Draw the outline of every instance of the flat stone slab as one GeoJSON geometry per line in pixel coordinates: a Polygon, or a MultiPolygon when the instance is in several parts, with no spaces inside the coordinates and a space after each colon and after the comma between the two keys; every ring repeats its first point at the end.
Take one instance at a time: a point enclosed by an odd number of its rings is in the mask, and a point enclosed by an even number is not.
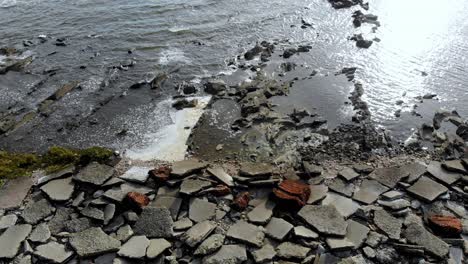
{"type": "Polygon", "coordinates": [[[51,233],[49,228],[47,224],[46,223],[42,223],[38,225],[37,225],[35,229],[33,230],[28,239],[33,242],[38,242],[43,243],[47,241],[51,236],[51,233]]]}
{"type": "Polygon", "coordinates": [[[67,250],[65,246],[56,242],[52,241],[48,243],[43,245],[39,245],[34,252],[34,255],[38,257],[38,258],[46,261],[50,263],[63,263],[73,255],[73,251],[67,250]]]}
{"type": "Polygon", "coordinates": [[[194,255],[207,255],[213,253],[217,250],[223,245],[225,238],[225,236],[221,234],[214,234],[209,237],[200,244],[196,250],[195,249],[194,255]]]}
{"type": "Polygon", "coordinates": [[[74,184],[72,181],[72,177],[67,177],[69,178],[53,180],[44,185],[40,188],[51,200],[59,202],[65,201],[70,200],[74,191],[74,184]]]}
{"type": "Polygon", "coordinates": [[[445,193],[449,190],[444,186],[427,177],[422,176],[416,183],[415,183],[407,189],[408,192],[427,202],[431,202],[444,193],[445,193]]]}
{"type": "Polygon", "coordinates": [[[424,163],[416,161],[416,162],[405,164],[400,166],[400,169],[408,173],[409,173],[409,175],[407,179],[405,180],[410,183],[411,183],[415,181],[421,177],[426,171],[426,166],[424,163]]]}
{"type": "Polygon", "coordinates": [[[171,175],[175,176],[176,177],[184,177],[199,171],[205,168],[208,164],[195,159],[191,159],[189,160],[185,160],[176,162],[172,164],[172,168],[171,175]]]}
{"type": "Polygon", "coordinates": [[[404,230],[403,236],[411,243],[424,247],[424,250],[431,254],[441,258],[445,256],[449,253],[449,245],[439,238],[435,236],[423,227],[414,223],[409,225],[405,231],[404,230]]]}
{"type": "Polygon", "coordinates": [[[11,215],[7,215],[0,217],[0,231],[1,231],[15,225],[18,219],[18,217],[14,214],[9,214],[11,215]]]}
{"type": "Polygon", "coordinates": [[[183,200],[180,198],[168,196],[160,196],[158,195],[153,202],[150,203],[151,208],[152,207],[165,208],[169,209],[170,213],[174,221],[177,217],[183,200]]]}
{"type": "Polygon", "coordinates": [[[376,180],[372,180],[364,179],[360,186],[358,190],[354,193],[353,198],[355,200],[361,202],[365,204],[369,204],[373,203],[378,199],[379,195],[387,191],[389,188],[383,185],[377,181],[376,180]]]}
{"type": "Polygon", "coordinates": [[[52,173],[44,176],[43,171],[41,171],[33,173],[33,178],[37,179],[34,184],[35,185],[42,185],[52,180],[72,175],[76,169],[74,165],[71,165],[57,172],[52,173]]]}
{"type": "Polygon", "coordinates": [[[190,201],[189,210],[189,218],[195,222],[201,222],[206,220],[210,220],[215,217],[216,213],[216,204],[201,199],[195,198],[190,201]]]}
{"type": "Polygon", "coordinates": [[[86,207],[80,211],[82,215],[99,221],[104,221],[104,212],[96,207],[95,207],[90,206],[86,207]]]}
{"type": "Polygon", "coordinates": [[[247,215],[249,222],[257,224],[264,224],[268,222],[271,218],[273,214],[273,209],[274,209],[276,205],[273,201],[269,200],[264,200],[266,201],[263,201],[252,210],[247,215]]]}
{"type": "Polygon", "coordinates": [[[245,247],[241,245],[223,245],[220,250],[213,254],[203,258],[202,263],[207,264],[240,264],[247,261],[247,255],[245,247]]]}
{"type": "Polygon", "coordinates": [[[107,165],[100,164],[96,162],[91,163],[81,170],[75,175],[74,175],[73,179],[80,182],[87,183],[100,186],[100,185],[104,184],[107,180],[113,176],[114,172],[114,168],[107,165]]]}
{"type": "Polygon", "coordinates": [[[19,178],[8,180],[4,186],[0,190],[0,209],[14,209],[20,207],[24,199],[28,193],[33,184],[33,181],[31,177],[19,177],[19,178]]]}
{"type": "Polygon", "coordinates": [[[163,253],[166,250],[171,247],[171,243],[164,239],[151,239],[147,249],[146,255],[149,259],[153,259],[157,257],[163,253]]]}
{"type": "Polygon", "coordinates": [[[288,222],[281,218],[277,218],[275,217],[270,220],[270,221],[265,228],[266,228],[266,235],[274,239],[282,241],[290,232],[293,228],[294,226],[288,222]]]}
{"type": "Polygon", "coordinates": [[[189,218],[185,217],[181,219],[175,222],[174,221],[173,227],[175,231],[187,230],[193,226],[193,223],[189,218]]]}
{"type": "Polygon", "coordinates": [[[257,226],[253,225],[241,220],[237,222],[229,228],[227,233],[227,237],[258,247],[262,246],[265,235],[263,231],[257,226]]]}
{"type": "Polygon", "coordinates": [[[180,193],[188,195],[192,195],[201,191],[202,190],[211,186],[211,182],[206,181],[197,179],[184,179],[180,187],[180,193]]]}
{"type": "Polygon", "coordinates": [[[53,213],[54,209],[46,199],[40,199],[39,201],[35,202],[29,203],[24,210],[21,215],[25,222],[29,224],[36,224],[43,219],[53,213]]]}
{"type": "Polygon", "coordinates": [[[289,242],[284,242],[281,244],[276,248],[277,254],[279,257],[287,259],[304,259],[310,251],[312,249],[305,247],[301,246],[301,245],[289,242]]]}
{"type": "Polygon", "coordinates": [[[265,163],[259,163],[245,162],[241,164],[241,167],[239,173],[241,176],[250,177],[266,177],[270,176],[273,172],[273,166],[269,164],[265,163]]]}
{"type": "Polygon", "coordinates": [[[147,236],[133,236],[124,244],[121,247],[117,254],[122,257],[137,259],[144,258],[146,255],[147,249],[150,243],[150,240],[145,237],[147,236]]]}
{"type": "Polygon", "coordinates": [[[114,201],[118,202],[122,202],[127,194],[130,192],[136,192],[141,193],[146,195],[154,192],[154,189],[142,185],[131,183],[125,183],[118,186],[116,186],[108,190],[104,193],[104,197],[105,197],[114,201]]]}
{"type": "Polygon", "coordinates": [[[347,223],[344,218],[334,206],[328,205],[320,205],[316,206],[312,205],[306,205],[298,212],[298,216],[321,233],[328,235],[345,236],[346,233],[347,223]]]}
{"type": "Polygon", "coordinates": [[[293,232],[295,236],[308,239],[315,239],[319,237],[319,235],[315,232],[303,226],[296,226],[295,228],[294,226],[293,232]]]}
{"type": "Polygon", "coordinates": [[[442,163],[442,167],[447,170],[450,171],[459,173],[467,175],[467,172],[461,160],[447,160],[442,163]]]}
{"type": "Polygon", "coordinates": [[[310,185],[310,191],[311,191],[307,204],[313,204],[318,202],[324,199],[326,196],[328,192],[328,187],[325,185],[310,185]]]}
{"type": "Polygon", "coordinates": [[[226,173],[224,169],[220,167],[214,167],[212,168],[208,168],[207,171],[210,174],[226,185],[230,187],[234,186],[234,181],[232,177],[227,173],[226,173]]]}
{"type": "Polygon", "coordinates": [[[81,232],[75,234],[70,238],[69,242],[71,246],[76,252],[80,257],[90,257],[100,255],[111,252],[115,252],[118,251],[122,243],[103,232],[101,228],[95,228],[91,228],[81,232]]]}
{"type": "Polygon", "coordinates": [[[185,242],[188,246],[193,247],[194,247],[206,238],[216,227],[217,226],[215,222],[211,221],[204,221],[195,225],[182,235],[181,240],[185,242]]]}
{"type": "Polygon", "coordinates": [[[16,256],[22,243],[28,236],[32,230],[32,226],[28,224],[23,225],[19,225],[13,226],[5,230],[5,231],[0,237],[0,258],[6,258],[10,259],[16,256]]]}
{"type": "Polygon", "coordinates": [[[342,251],[351,249],[356,247],[355,246],[354,243],[353,243],[346,238],[327,238],[326,241],[327,245],[329,246],[332,251],[342,251]]]}
{"type": "Polygon", "coordinates": [[[410,172],[406,171],[400,167],[394,166],[393,167],[379,168],[376,169],[371,173],[369,175],[370,178],[374,179],[384,185],[390,188],[394,188],[398,183],[399,182],[410,175],[410,172]]]}
{"type": "Polygon", "coordinates": [[[350,197],[353,195],[355,187],[354,184],[348,183],[343,180],[340,178],[336,178],[328,185],[329,189],[341,194],[346,195],[344,196],[350,197]]]}
{"type": "Polygon", "coordinates": [[[124,173],[123,175],[119,176],[119,178],[129,181],[140,183],[142,183],[142,184],[146,182],[149,176],[148,172],[153,168],[146,167],[134,166],[133,166],[124,173]]]}
{"type": "Polygon", "coordinates": [[[251,251],[252,256],[254,259],[255,263],[269,263],[275,258],[276,254],[277,254],[275,249],[272,245],[268,244],[267,244],[262,247],[262,248],[251,251]]]}
{"type": "Polygon", "coordinates": [[[443,168],[441,163],[436,161],[431,161],[427,168],[427,172],[440,181],[448,185],[451,185],[456,182],[461,178],[462,174],[461,174],[457,172],[450,171],[443,168]]]}
{"type": "Polygon", "coordinates": [[[366,239],[370,230],[368,227],[360,223],[353,220],[348,220],[348,224],[346,236],[346,239],[351,242],[355,245],[355,248],[360,248],[366,239]]]}
{"type": "Polygon", "coordinates": [[[389,201],[393,201],[404,197],[404,195],[403,193],[398,191],[393,190],[382,194],[381,196],[382,200],[389,201]]]}
{"type": "Polygon", "coordinates": [[[340,176],[347,181],[351,181],[359,176],[360,174],[355,171],[354,169],[347,167],[345,167],[345,168],[338,172],[338,176],[340,176]]]}
{"type": "Polygon", "coordinates": [[[165,208],[145,207],[142,212],[133,229],[136,235],[144,235],[150,238],[169,238],[173,236],[173,221],[169,210],[165,208]]]}
{"type": "Polygon", "coordinates": [[[402,222],[400,219],[396,218],[386,211],[384,210],[377,210],[375,211],[374,212],[374,221],[375,225],[385,233],[391,238],[396,240],[400,239],[400,235],[402,226],[402,222]]]}
{"type": "Polygon", "coordinates": [[[331,192],[329,192],[326,197],[322,202],[322,205],[331,205],[335,207],[339,212],[342,215],[347,218],[348,217],[354,214],[360,207],[360,205],[356,202],[351,199],[335,193],[331,192]]]}

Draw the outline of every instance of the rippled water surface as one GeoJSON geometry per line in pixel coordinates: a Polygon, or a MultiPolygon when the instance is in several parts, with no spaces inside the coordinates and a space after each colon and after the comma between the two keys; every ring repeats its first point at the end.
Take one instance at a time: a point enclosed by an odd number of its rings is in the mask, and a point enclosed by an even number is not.
{"type": "MultiPolygon", "coordinates": [[[[441,107],[450,109],[456,108],[462,116],[468,116],[468,107],[465,101],[468,92],[467,82],[468,22],[468,0],[447,0],[442,2],[434,0],[371,0],[369,13],[378,15],[381,26],[372,32],[372,25],[364,25],[360,28],[353,28],[351,14],[360,7],[336,11],[324,0],[289,1],[279,0],[200,0],[150,1],[146,0],[124,1],[80,0],[76,1],[28,0],[0,0],[1,35],[0,46],[9,46],[36,39],[41,33],[49,36],[52,41],[29,48],[36,58],[33,64],[39,69],[53,68],[58,71],[51,81],[51,87],[71,80],[81,80],[85,88],[64,107],[64,112],[78,119],[89,117],[92,106],[98,103],[98,98],[108,96],[113,98],[132,82],[145,78],[153,72],[165,71],[175,72],[177,77],[189,80],[229,71],[227,62],[262,40],[284,40],[278,49],[300,45],[312,45],[312,51],[296,59],[311,69],[317,69],[323,75],[331,75],[343,67],[358,67],[356,78],[364,83],[365,93],[364,98],[369,104],[374,121],[401,136],[405,136],[420,122],[431,119],[434,110],[441,107]],[[125,60],[135,60],[138,64],[125,74],[121,74],[111,90],[97,93],[99,84],[110,76],[109,69],[125,60]],[[367,37],[381,39],[368,49],[358,49],[348,38],[356,33],[362,33],[367,37]],[[429,93],[437,94],[438,101],[420,103],[414,98],[429,93]],[[68,47],[53,46],[53,38],[67,37],[68,47]],[[409,114],[412,108],[417,102],[422,118],[409,114]],[[301,19],[314,24],[313,28],[301,29],[301,19]],[[397,119],[394,114],[399,108],[403,115],[397,119]],[[394,104],[398,100],[405,101],[401,106],[394,104]],[[83,65],[88,66],[84,71],[78,68],[83,65]],[[135,49],[132,55],[126,52],[135,49]]],[[[103,112],[109,120],[96,126],[94,135],[85,130],[68,139],[73,142],[112,145],[110,137],[123,128],[130,131],[132,140],[120,142],[124,145],[145,141],[145,132],[156,133],[170,118],[169,110],[157,110],[155,115],[149,115],[174,93],[173,89],[161,90],[156,94],[129,94],[129,98],[106,106],[103,112]],[[144,124],[152,124],[150,129],[144,124]]],[[[328,119],[341,120],[346,114],[340,106],[347,99],[349,87],[337,87],[337,83],[317,80],[311,83],[314,89],[292,92],[291,98],[301,98],[299,104],[307,105],[307,98],[328,119]]],[[[33,107],[34,99],[46,96],[50,91],[39,91],[36,97],[29,99],[7,89],[12,80],[0,75],[3,102],[15,101],[24,107],[33,107]]],[[[307,83],[298,86],[306,90],[307,83]]]]}

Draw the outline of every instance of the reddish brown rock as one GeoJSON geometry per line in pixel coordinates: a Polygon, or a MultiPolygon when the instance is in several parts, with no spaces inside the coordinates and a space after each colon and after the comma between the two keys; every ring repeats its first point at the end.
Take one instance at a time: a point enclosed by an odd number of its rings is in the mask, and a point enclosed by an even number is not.
{"type": "Polygon", "coordinates": [[[303,207],[307,202],[309,198],[310,194],[310,189],[308,185],[298,180],[284,180],[279,184],[278,188],[274,188],[273,192],[278,201],[280,205],[282,205],[286,208],[291,208],[297,209],[303,207]]]}
{"type": "Polygon", "coordinates": [[[233,207],[234,207],[239,210],[244,210],[248,205],[250,201],[250,196],[249,192],[242,192],[234,199],[233,203],[233,207]]]}
{"type": "Polygon", "coordinates": [[[444,237],[451,237],[458,236],[462,231],[462,224],[461,220],[457,218],[452,216],[434,215],[428,218],[429,225],[431,228],[435,233],[444,237]]]}
{"type": "Polygon", "coordinates": [[[166,166],[162,166],[160,167],[149,171],[149,176],[159,182],[164,182],[168,180],[171,173],[171,168],[170,168],[166,166]]]}
{"type": "Polygon", "coordinates": [[[134,210],[138,212],[141,212],[142,209],[149,204],[150,200],[149,199],[146,195],[136,192],[128,192],[124,200],[124,204],[125,204],[134,210]]]}

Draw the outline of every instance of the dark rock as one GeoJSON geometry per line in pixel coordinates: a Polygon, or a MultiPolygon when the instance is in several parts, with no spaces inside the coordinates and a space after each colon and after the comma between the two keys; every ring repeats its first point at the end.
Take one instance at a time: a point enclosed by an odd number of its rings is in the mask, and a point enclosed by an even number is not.
{"type": "Polygon", "coordinates": [[[84,231],[77,233],[70,238],[69,242],[71,246],[76,252],[80,257],[90,257],[100,255],[105,253],[114,252],[118,251],[121,245],[119,241],[109,236],[103,232],[101,228],[91,228],[84,231]]]}
{"type": "Polygon", "coordinates": [[[248,51],[244,54],[244,58],[247,60],[251,60],[256,56],[260,54],[263,50],[263,47],[257,44],[256,46],[248,51]]]}
{"type": "Polygon", "coordinates": [[[298,212],[298,216],[321,233],[328,235],[344,236],[346,234],[347,224],[343,217],[334,206],[330,205],[324,206],[320,206],[306,205],[298,212]]]}
{"type": "Polygon", "coordinates": [[[197,106],[198,104],[198,100],[196,99],[189,99],[183,98],[185,99],[180,99],[173,103],[172,105],[175,109],[180,110],[184,109],[185,108],[193,108],[197,106]]]}
{"type": "Polygon", "coordinates": [[[283,58],[287,59],[288,58],[289,58],[298,52],[296,49],[292,48],[284,50],[283,54],[283,58]]]}
{"type": "Polygon", "coordinates": [[[205,86],[204,91],[209,94],[216,95],[227,90],[228,87],[227,86],[223,81],[219,80],[214,80],[206,83],[205,86]]]}
{"type": "Polygon", "coordinates": [[[369,48],[373,43],[373,41],[371,40],[367,40],[361,35],[363,34],[357,34],[352,37],[351,36],[351,40],[357,41],[356,42],[356,46],[360,48],[369,48]]]}
{"type": "Polygon", "coordinates": [[[145,235],[150,238],[169,238],[173,236],[173,227],[172,229],[173,222],[169,209],[163,208],[147,207],[143,209],[142,213],[139,218],[135,224],[134,228],[135,234],[140,235],[145,235]]]}

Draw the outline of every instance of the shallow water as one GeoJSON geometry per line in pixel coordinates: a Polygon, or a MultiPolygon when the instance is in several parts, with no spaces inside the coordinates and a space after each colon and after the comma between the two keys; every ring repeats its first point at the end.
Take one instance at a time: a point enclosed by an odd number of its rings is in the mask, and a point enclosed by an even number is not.
{"type": "MultiPolygon", "coordinates": [[[[359,7],[343,10],[335,10],[324,0],[289,1],[277,0],[235,0],[121,1],[104,1],[0,0],[0,15],[2,25],[0,29],[0,46],[20,45],[25,40],[37,41],[37,35],[46,34],[50,39],[46,43],[26,48],[36,56],[32,66],[36,78],[20,85],[11,85],[18,79],[0,75],[0,111],[10,107],[32,109],[58,87],[72,80],[84,82],[83,88],[60,103],[58,112],[29,140],[24,139],[28,126],[12,137],[27,147],[43,147],[60,141],[73,146],[99,144],[122,149],[141,144],[171,122],[170,106],[162,103],[176,92],[170,86],[157,91],[127,91],[131,84],[156,72],[175,72],[173,79],[196,80],[201,77],[230,71],[226,63],[262,40],[284,40],[277,49],[312,44],[312,51],[290,59],[320,72],[320,76],[309,83],[305,81],[297,84],[289,97],[277,100],[286,110],[288,105],[309,105],[333,124],[349,119],[349,110],[345,104],[352,85],[330,76],[343,67],[358,67],[356,78],[364,83],[365,93],[364,98],[370,106],[373,120],[400,138],[406,137],[419,122],[430,120],[434,110],[440,107],[456,108],[462,116],[468,116],[468,106],[464,102],[468,92],[466,85],[467,76],[468,24],[466,17],[468,0],[447,0],[442,3],[436,0],[390,1],[380,0],[370,1],[370,13],[378,15],[381,26],[373,33],[370,24],[357,29],[353,27],[351,13],[359,7]],[[83,126],[91,117],[101,120],[95,127],[81,127],[69,133],[56,132],[56,128],[73,119],[83,126]],[[46,85],[28,97],[23,90],[43,77],[42,71],[48,69],[55,69],[57,74],[48,79],[46,85]],[[360,31],[370,38],[380,38],[368,49],[359,49],[347,38],[360,31]],[[111,68],[129,60],[135,60],[138,64],[124,72],[113,72],[111,68]],[[427,93],[437,93],[439,101],[431,100],[421,104],[413,98],[427,93]],[[67,38],[68,47],[56,47],[53,40],[60,37],[67,38]],[[416,102],[423,118],[411,116],[410,111],[416,102]],[[313,28],[301,29],[301,18],[313,24],[313,28]],[[124,129],[127,136],[115,139],[115,135],[124,129]],[[402,117],[395,118],[394,111],[403,109],[402,117]],[[112,79],[106,88],[100,88],[101,82],[112,79]],[[403,106],[395,105],[396,100],[404,100],[403,106]],[[131,55],[126,52],[131,49],[136,49],[131,55]],[[97,108],[103,102],[111,102],[97,108]],[[87,69],[78,69],[85,64],[87,69]]],[[[11,139],[4,139],[0,146],[11,146],[11,139]]]]}

